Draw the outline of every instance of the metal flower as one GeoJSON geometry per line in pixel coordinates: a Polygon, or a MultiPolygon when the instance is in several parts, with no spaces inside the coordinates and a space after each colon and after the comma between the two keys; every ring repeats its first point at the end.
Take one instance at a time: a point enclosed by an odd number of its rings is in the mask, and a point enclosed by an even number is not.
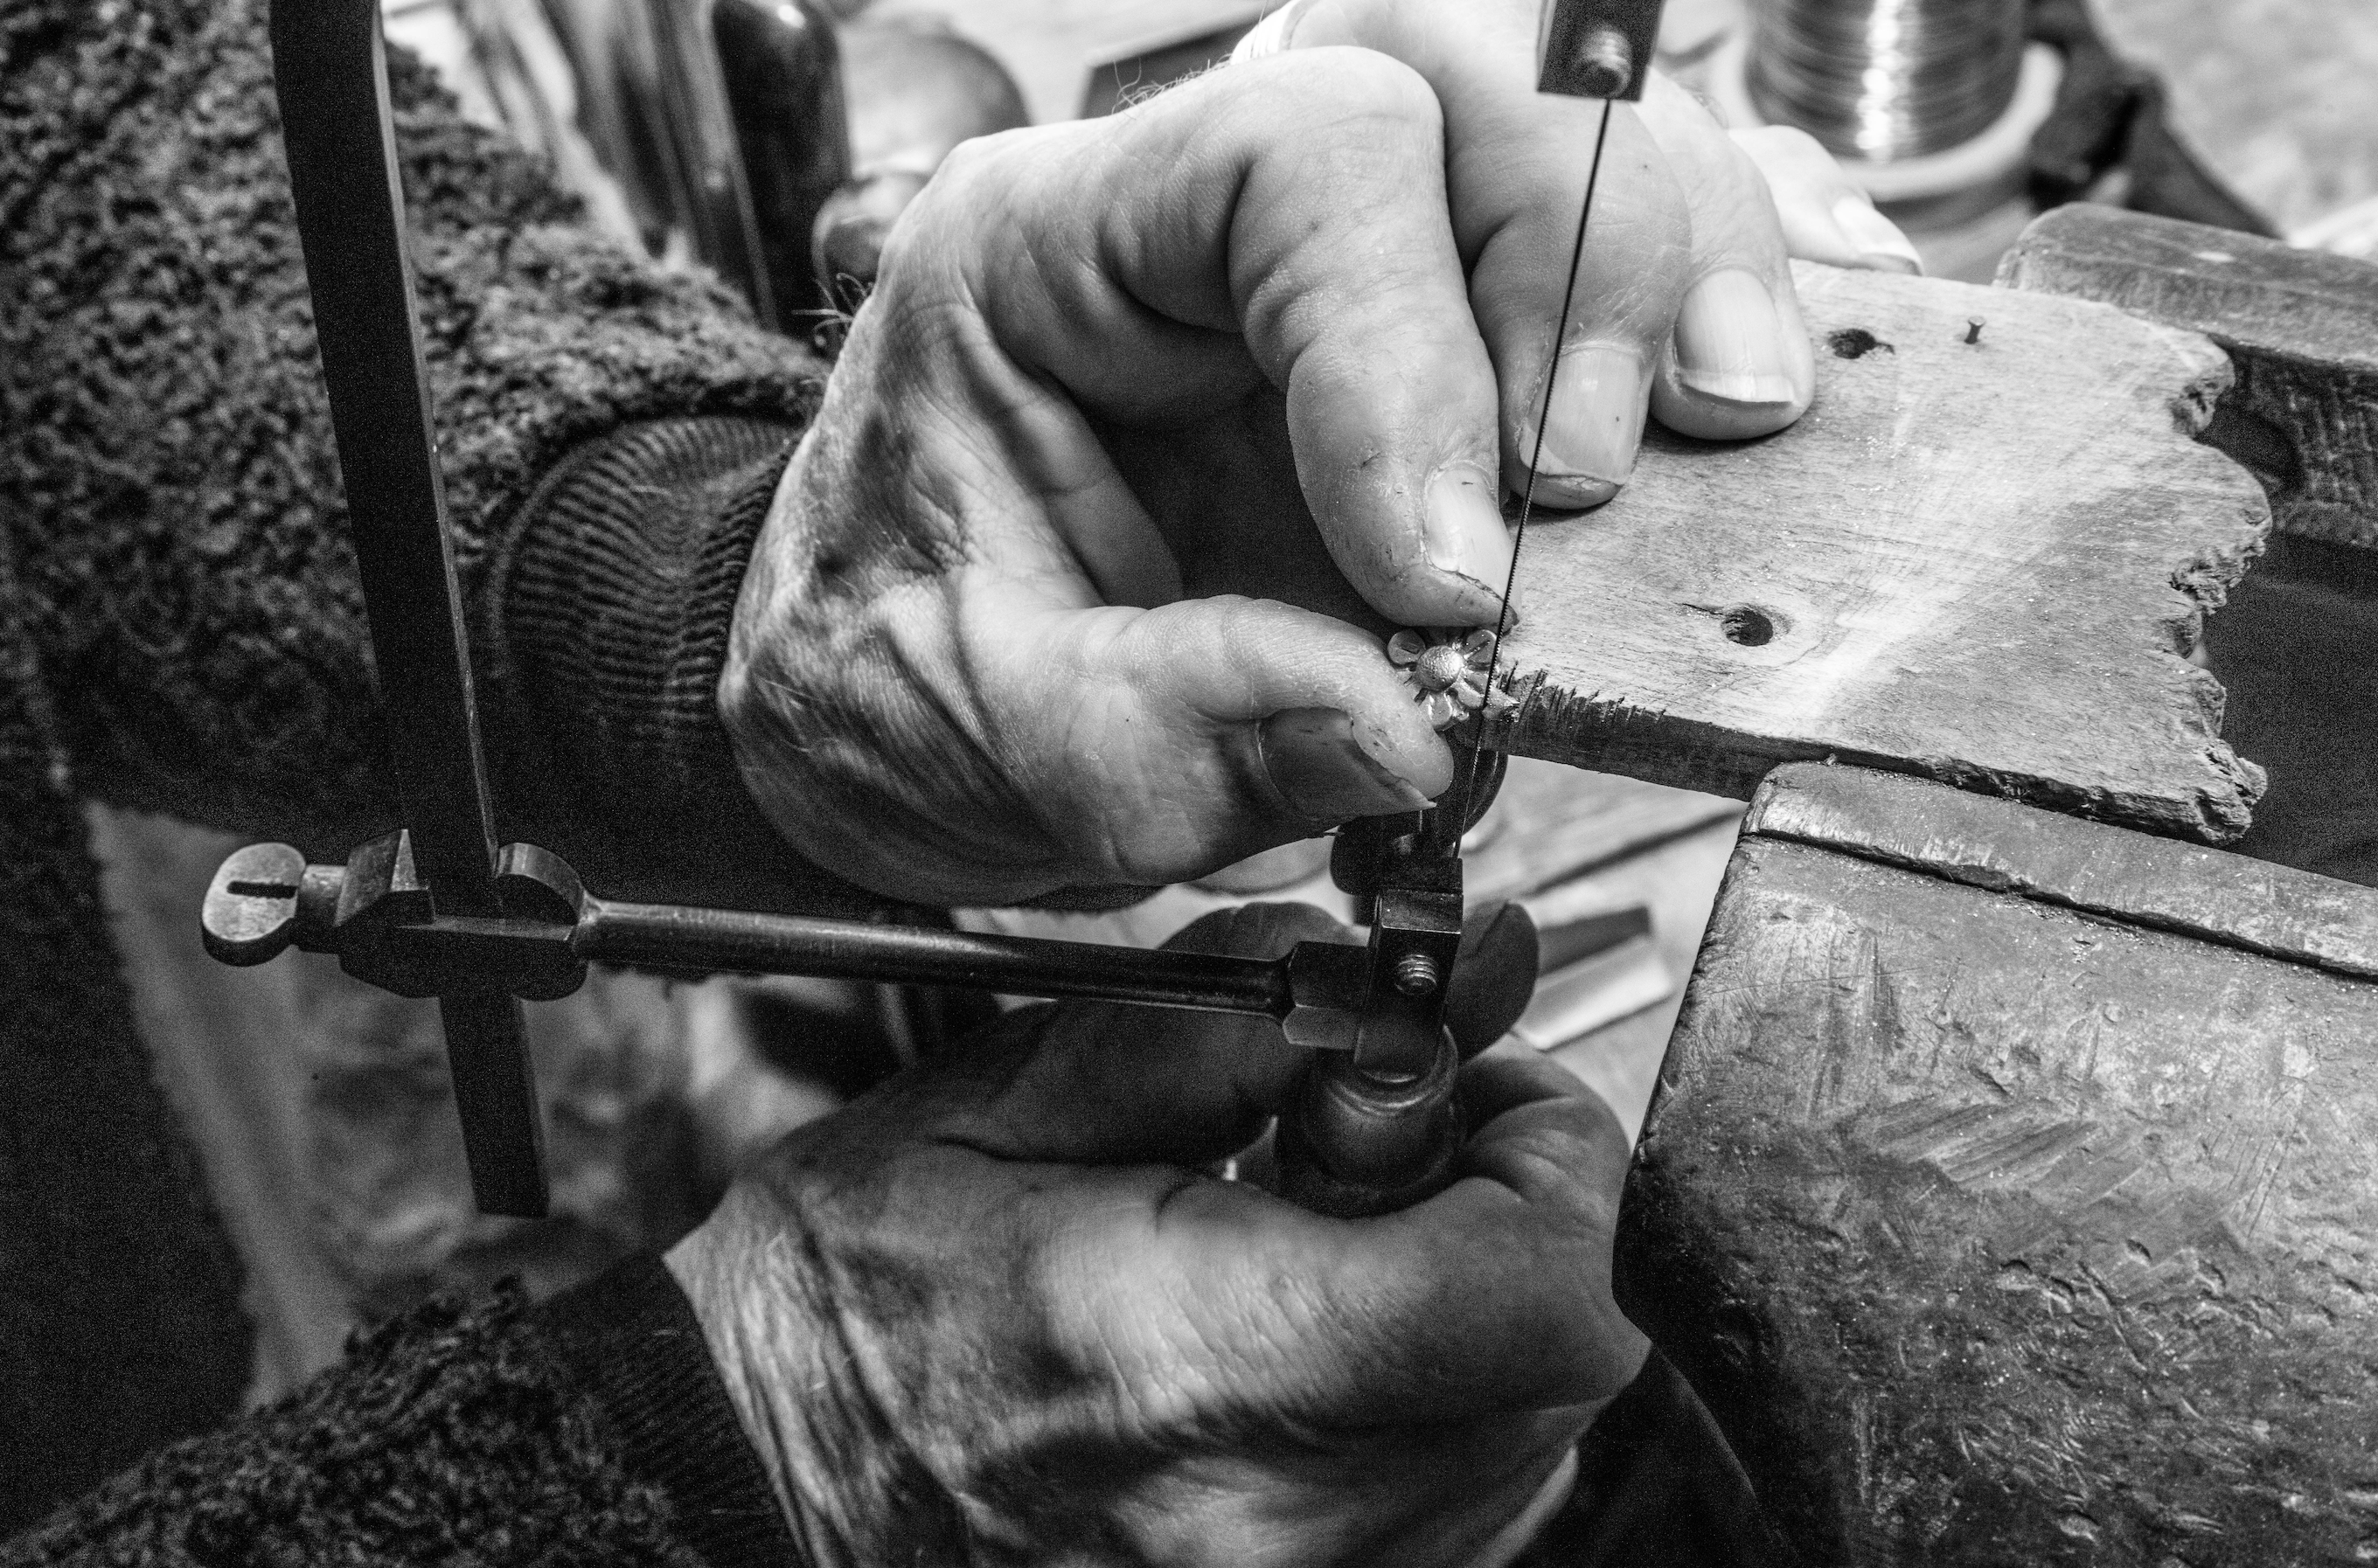
{"type": "Polygon", "coordinates": [[[1483,710],[1488,721],[1502,719],[1519,705],[1507,691],[1488,688],[1489,676],[1494,665],[1496,639],[1492,631],[1478,628],[1459,640],[1431,643],[1415,630],[1399,631],[1389,641],[1387,652],[1402,678],[1413,689],[1427,719],[1440,732],[1449,730],[1467,717],[1483,710]]]}

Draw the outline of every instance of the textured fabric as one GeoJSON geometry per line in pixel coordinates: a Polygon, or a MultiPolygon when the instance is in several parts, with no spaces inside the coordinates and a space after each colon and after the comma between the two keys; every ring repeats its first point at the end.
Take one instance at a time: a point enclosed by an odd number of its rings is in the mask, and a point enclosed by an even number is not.
{"type": "Polygon", "coordinates": [[[1800,1560],[1773,1530],[1743,1469],[1702,1402],[1669,1359],[1655,1347],[1637,1378],[1598,1418],[1579,1444],[1578,1479],[1568,1501],[1513,1568],[1789,1568],[1800,1560]]]}
{"type": "MultiPolygon", "coordinates": [[[[277,142],[260,3],[171,0],[99,8],[71,0],[30,0],[8,9],[0,94],[0,380],[7,419],[4,474],[24,593],[62,734],[80,787],[114,801],[339,849],[390,820],[381,740],[304,282],[277,142]]],[[[488,594],[486,568],[529,493],[576,448],[641,419],[739,413],[797,427],[814,404],[818,368],[792,345],[756,330],[715,284],[662,275],[587,233],[532,163],[454,116],[421,71],[396,56],[390,69],[457,559],[478,643],[493,642],[514,607],[488,594]]],[[[651,812],[631,790],[595,788],[628,843],[651,812]]],[[[519,695],[489,681],[490,730],[502,730],[519,695]]],[[[540,764],[534,747],[498,747],[510,769],[540,764]]]]}
{"type": "Polygon", "coordinates": [[[233,1407],[248,1375],[251,1339],[238,1307],[238,1267],[223,1232],[205,1208],[187,1148],[170,1122],[134,1031],[74,804],[54,784],[28,640],[10,606],[7,537],[0,533],[0,1538],[22,1524],[42,1505],[129,1461],[162,1439],[204,1429],[233,1407]]]}
{"type": "MultiPolygon", "coordinates": [[[[274,116],[261,0],[17,0],[0,7],[0,1534],[160,1442],[229,1415],[246,1370],[236,1269],[146,1070],[115,975],[75,803],[84,794],[336,853],[391,822],[381,735],[274,116]]],[[[588,234],[534,163],[461,122],[418,67],[397,56],[390,78],[456,550],[475,647],[512,651],[482,669],[482,707],[507,834],[607,856],[580,868],[600,888],[670,859],[739,791],[695,695],[716,679],[732,557],[749,546],[763,469],[813,408],[821,371],[800,350],[756,330],[715,284],[664,275],[588,234]],[[546,549],[531,495],[570,456],[646,423],[715,420],[729,453],[725,476],[695,486],[736,505],[673,513],[661,544],[596,528],[546,549]],[[650,668],[571,649],[570,636],[598,632],[662,659],[650,668]],[[653,573],[649,600],[622,586],[677,549],[698,565],[653,573]],[[608,723],[633,744],[550,749],[608,723]],[[582,581],[604,583],[595,619],[572,602],[582,581]],[[613,547],[622,555],[571,578],[568,559],[613,547]]],[[[228,1522],[294,1518],[319,1472],[279,1483],[267,1449],[231,1434],[176,1453],[150,1479],[194,1507],[215,1461],[228,1522]]],[[[565,1480],[510,1475],[490,1437],[450,1510],[513,1539],[540,1497],[593,1519],[595,1464],[573,1448],[565,1480]]],[[[459,1326],[434,1358],[379,1345],[438,1390],[551,1413],[560,1396],[514,1360],[474,1381],[460,1359],[476,1333],[459,1326]]],[[[433,1526],[447,1507],[421,1470],[384,1502],[433,1526]]],[[[624,518],[617,506],[555,497],[553,516],[624,518]]],[[[687,465],[709,439],[690,423],[669,438],[687,465]]],[[[302,1446],[305,1404],[271,1429],[302,1446]]],[[[746,861],[731,831],[710,840],[728,863],[746,861]]],[[[138,1487],[118,1482],[105,1505],[120,1517],[138,1487]]]]}
{"type": "Polygon", "coordinates": [[[716,712],[715,695],[738,588],[792,446],[793,433],[778,423],[709,417],[640,424],[581,448],[553,473],[532,504],[536,525],[516,531],[492,568],[490,590],[508,609],[486,640],[486,666],[498,686],[523,693],[518,726],[490,740],[510,748],[497,763],[510,811],[534,822],[598,891],[652,899],[693,899],[820,913],[876,909],[881,904],[802,863],[767,824],[743,787],[716,712]]]}
{"type": "Polygon", "coordinates": [[[620,1467],[619,1437],[562,1371],[515,1289],[473,1310],[441,1299],[358,1339],[342,1364],[281,1405],[228,1429],[159,1451],[0,1550],[0,1565],[321,1563],[653,1565],[701,1568],[704,1560],[672,1529],[668,1501],[620,1467]]]}
{"type": "Polygon", "coordinates": [[[796,1563],[801,1557],[766,1478],[746,1440],[692,1308],[665,1265],[649,1257],[631,1260],[546,1305],[537,1313],[548,1341],[618,1435],[626,1474],[668,1499],[679,1535],[713,1567],[796,1563]]]}

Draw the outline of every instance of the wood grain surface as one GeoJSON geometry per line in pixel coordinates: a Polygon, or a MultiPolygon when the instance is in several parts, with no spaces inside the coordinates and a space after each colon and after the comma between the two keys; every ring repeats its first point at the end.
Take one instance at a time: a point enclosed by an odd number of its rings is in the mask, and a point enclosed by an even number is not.
{"type": "Polygon", "coordinates": [[[1628,488],[1607,508],[1531,527],[1519,568],[1526,619],[1508,645],[1514,672],[1537,687],[1511,740],[1515,751],[1743,797],[1777,761],[1831,758],[1905,771],[2161,832],[2219,842],[2242,832],[2262,777],[2219,740],[2220,688],[2180,656],[2264,536],[2268,509],[2251,474],[2194,439],[2229,380],[2228,362],[2207,340],[2089,302],[1798,264],[1795,274],[1820,353],[1816,405],[1795,427],[1765,441],[1717,446],[1653,432],[1628,488]]]}
{"type": "MultiPolygon", "coordinates": [[[[1956,878],[1977,864],[2025,865],[2030,836],[2060,837],[2067,824],[2009,807],[2006,825],[1946,857],[1949,877],[1754,832],[1735,857],[1672,1045],[1621,1219],[1620,1299],[1699,1389],[1802,1561],[1830,1564],[2283,1563],[2365,1561],[2378,1551],[2378,985],[2125,919],[2119,900],[1986,891],[1956,878]]],[[[1909,859],[1912,825],[1955,803],[1935,785],[1868,777],[1859,786],[1901,796],[1876,850],[1909,859]]],[[[2148,885],[2168,845],[2108,832],[2148,856],[2134,871],[2148,885]]],[[[2372,924],[2378,895],[2350,889],[2372,924]]]]}
{"type": "Polygon", "coordinates": [[[2270,490],[2276,527],[2281,532],[2348,545],[2378,546],[2378,266],[2219,230],[2077,204],[2047,215],[2033,224],[2001,267],[2000,281],[2016,289],[2102,301],[2164,323],[2207,333],[2227,350],[2237,366],[2237,385],[2226,398],[2206,437],[2253,470],[2270,490]]]}

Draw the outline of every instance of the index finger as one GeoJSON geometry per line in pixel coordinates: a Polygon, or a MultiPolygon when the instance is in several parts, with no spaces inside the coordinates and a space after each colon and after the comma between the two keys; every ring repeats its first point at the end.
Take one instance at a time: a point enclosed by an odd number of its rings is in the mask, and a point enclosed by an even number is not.
{"type": "MultiPolygon", "coordinates": [[[[1268,1017],[1162,1011],[1112,1003],[1077,1003],[1010,1023],[1008,1035],[970,1068],[996,1082],[960,1084],[948,1122],[956,1137],[998,1157],[1038,1162],[1203,1166],[1243,1150],[1289,1099],[1308,1059],[1268,1017]]],[[[1536,963],[1536,933],[1522,909],[1507,904],[1481,911],[1466,922],[1446,1020],[1468,1055],[1485,1048],[1503,1034],[1531,999],[1536,963]]],[[[1308,904],[1254,904],[1207,914],[1164,943],[1167,950],[1278,959],[1303,941],[1357,943],[1356,933],[1308,904]]]]}
{"type": "Polygon", "coordinates": [[[1418,70],[1443,104],[1447,128],[1447,184],[1455,235],[1470,271],[1471,304],[1494,363],[1499,390],[1502,475],[1507,487],[1521,491],[1535,470],[1538,499],[1569,509],[1607,501],[1632,473],[1660,352],[1676,315],[1693,237],[1686,202],[1663,150],[1633,107],[1537,91],[1535,0],[1483,0],[1458,6],[1390,0],[1307,0],[1279,30],[1279,43],[1300,49],[1343,42],[1384,52],[1418,70]],[[1592,187],[1591,224],[1578,245],[1589,185],[1592,187]]]}
{"type": "Polygon", "coordinates": [[[1065,186],[1028,197],[1055,239],[1036,247],[1030,274],[983,281],[981,305],[1008,350],[1110,418],[1159,427],[1190,413],[1194,398],[1244,397],[1222,371],[1219,344],[1231,341],[1283,396],[1299,488],[1337,567],[1375,610],[1399,625],[1474,626],[1495,621],[1508,574],[1510,548],[1498,501],[1494,372],[1472,317],[1447,207],[1441,117],[1426,82],[1383,54],[1351,49],[1312,51],[1206,76],[1126,111],[1092,152],[1115,165],[1103,176],[1069,169],[1065,186]],[[1122,193],[1122,199],[1084,210],[1083,185],[1122,193]],[[1195,380],[1175,373],[1212,358],[1195,380]],[[1135,335],[1151,352],[1117,352],[1135,335]]]}
{"type": "Polygon", "coordinates": [[[1237,1183],[1200,1182],[1167,1191],[1154,1226],[1131,1254],[1135,1279],[1173,1282],[1184,1300],[1203,1291],[1262,1320],[1238,1324],[1231,1339],[1243,1349],[1237,1375],[1327,1424],[1357,1426],[1454,1422],[1503,1413],[1589,1405],[1615,1396],[1639,1371],[1649,1343],[1618,1309],[1612,1290],[1612,1248],[1626,1138],[1608,1110],[1588,1094],[1547,1093],[1542,1081],[1520,1086],[1493,1052],[1486,1077],[1520,1100],[1493,1117],[1463,1160],[1464,1177],[1444,1191],[1399,1214],[1351,1221],[1315,1215],[1237,1183]]]}

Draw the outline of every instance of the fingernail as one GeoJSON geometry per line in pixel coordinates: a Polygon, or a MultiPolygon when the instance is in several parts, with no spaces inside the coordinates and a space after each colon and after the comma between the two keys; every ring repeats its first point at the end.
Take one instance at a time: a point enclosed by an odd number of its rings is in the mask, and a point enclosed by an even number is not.
{"type": "Polygon", "coordinates": [[[1788,405],[1797,399],[1783,339],[1783,323],[1767,286],[1749,270],[1731,267],[1704,277],[1688,292],[1676,320],[1675,338],[1678,377],[1686,388],[1707,398],[1739,405],[1788,405]]]}
{"type": "Polygon", "coordinates": [[[1424,495],[1423,537],[1428,559],[1439,569],[1468,579],[1499,599],[1510,576],[1512,546],[1500,509],[1495,479],[1483,470],[1467,463],[1447,465],[1429,479],[1424,495]]]}
{"type": "Polygon", "coordinates": [[[1649,385],[1642,358],[1635,351],[1615,345],[1587,342],[1564,349],[1558,361],[1537,473],[1539,500],[1576,507],[1598,505],[1611,498],[1630,476],[1648,407],[1649,385]]]}
{"type": "Polygon", "coordinates": [[[1324,708],[1282,710],[1265,720],[1258,728],[1258,753],[1271,784],[1290,808],[1309,820],[1334,824],[1357,817],[1417,809],[1428,804],[1427,795],[1364,751],[1355,740],[1351,720],[1344,711],[1324,708]]]}
{"type": "Polygon", "coordinates": [[[1870,269],[1890,270],[1919,275],[1923,272],[1922,261],[1909,240],[1862,195],[1852,193],[1835,201],[1831,214],[1855,247],[1861,251],[1860,261],[1870,269]]]}

